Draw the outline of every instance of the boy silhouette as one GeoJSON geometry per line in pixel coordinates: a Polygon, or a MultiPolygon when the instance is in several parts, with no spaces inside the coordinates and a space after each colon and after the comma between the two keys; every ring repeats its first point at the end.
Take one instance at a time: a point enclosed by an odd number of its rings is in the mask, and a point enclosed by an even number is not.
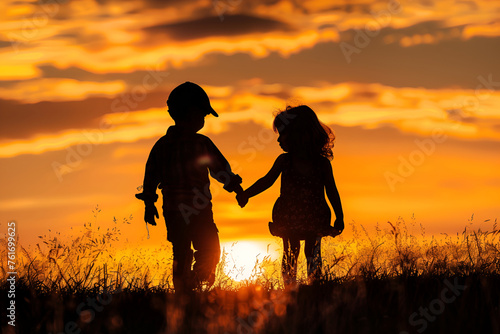
{"type": "Polygon", "coordinates": [[[156,226],[155,217],[159,218],[155,203],[158,198],[156,191],[157,187],[161,189],[163,198],[163,212],[167,229],[167,238],[173,245],[173,279],[174,287],[177,292],[187,291],[197,287],[204,282],[212,285],[215,278],[215,269],[220,257],[220,246],[217,227],[213,219],[209,175],[224,184],[224,189],[238,194],[243,191],[240,185],[242,181],[241,177],[233,173],[227,160],[209,138],[197,133],[204,125],[204,118],[210,114],[219,117],[211,106],[208,96],[200,86],[191,82],[186,82],[173,89],[167,100],[168,112],[176,124],[168,128],[166,135],[160,138],[153,147],[146,164],[142,193],[135,195],[145,203],[145,222],[156,226]],[[195,262],[191,270],[194,255],[195,262]]]}

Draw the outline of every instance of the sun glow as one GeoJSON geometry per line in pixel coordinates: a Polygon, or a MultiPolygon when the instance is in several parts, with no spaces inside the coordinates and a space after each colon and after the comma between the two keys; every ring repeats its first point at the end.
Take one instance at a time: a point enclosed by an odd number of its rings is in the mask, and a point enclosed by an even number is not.
{"type": "Polygon", "coordinates": [[[226,254],[226,263],[224,269],[227,276],[234,281],[240,282],[241,281],[252,279],[259,275],[260,264],[266,255],[266,249],[264,245],[260,243],[251,241],[239,241],[237,242],[228,242],[223,244],[223,249],[226,254]]]}

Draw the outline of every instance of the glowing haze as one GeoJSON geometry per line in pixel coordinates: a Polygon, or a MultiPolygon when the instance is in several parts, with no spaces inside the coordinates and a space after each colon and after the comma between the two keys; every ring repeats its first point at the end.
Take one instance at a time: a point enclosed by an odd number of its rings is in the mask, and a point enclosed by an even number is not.
{"type": "MultiPolygon", "coordinates": [[[[413,216],[432,233],[461,231],[471,216],[486,229],[492,225],[482,221],[499,217],[500,183],[500,3],[486,0],[348,1],[226,1],[92,0],[9,1],[0,4],[0,94],[1,224],[17,220],[21,241],[32,244],[49,229],[63,231],[93,219],[92,210],[97,204],[102,211],[97,220],[104,225],[112,223],[112,219],[133,216],[132,224],[124,227],[125,238],[153,245],[167,237],[163,222],[150,230],[152,238],[147,241],[141,203],[133,197],[143,179],[144,165],[151,147],[172,123],[164,105],[171,89],[189,79],[205,88],[220,118],[208,117],[202,133],[211,138],[243,178],[245,188],[267,172],[280,151],[270,127],[273,112],[288,105],[302,103],[311,106],[336,133],[333,168],[343,203],[349,238],[349,223],[372,227],[402,217],[408,220],[413,216]]],[[[273,204],[279,193],[279,181],[271,189],[254,199],[242,211],[232,196],[212,181],[215,218],[223,241],[265,241],[273,204]]]]}

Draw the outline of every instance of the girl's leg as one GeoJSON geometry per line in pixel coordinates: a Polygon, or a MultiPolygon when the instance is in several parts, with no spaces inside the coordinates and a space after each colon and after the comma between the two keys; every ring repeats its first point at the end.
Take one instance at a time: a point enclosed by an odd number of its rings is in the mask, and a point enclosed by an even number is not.
{"type": "Polygon", "coordinates": [[[282,269],[282,273],[285,286],[292,284],[296,282],[297,272],[297,261],[300,250],[300,240],[292,238],[283,238],[283,250],[282,269]]]}
{"type": "Polygon", "coordinates": [[[321,277],[322,269],[321,246],[321,237],[310,237],[305,240],[305,246],[304,250],[307,262],[307,266],[308,278],[310,282],[317,280],[321,277]]]}

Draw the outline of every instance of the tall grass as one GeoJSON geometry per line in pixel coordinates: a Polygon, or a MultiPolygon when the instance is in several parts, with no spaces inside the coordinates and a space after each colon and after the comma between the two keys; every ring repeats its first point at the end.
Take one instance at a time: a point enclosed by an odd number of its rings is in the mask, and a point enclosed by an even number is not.
{"type": "MultiPolygon", "coordinates": [[[[367,278],[387,278],[417,276],[463,276],[475,274],[500,274],[500,231],[495,218],[490,231],[475,228],[472,219],[464,228],[462,232],[452,236],[445,234],[438,236],[426,236],[425,229],[422,225],[418,225],[413,217],[409,225],[401,217],[394,223],[390,222],[383,228],[377,224],[374,233],[370,233],[362,226],[356,226],[353,222],[350,227],[354,233],[354,238],[346,241],[342,236],[332,244],[331,239],[324,248],[326,267],[325,274],[327,279],[335,277],[348,280],[358,277],[367,278]],[[411,233],[417,226],[420,234],[411,233]]],[[[485,224],[490,221],[486,219],[485,224]]]]}
{"type": "MultiPolygon", "coordinates": [[[[485,221],[480,225],[492,225],[490,230],[475,228],[472,220],[456,235],[427,236],[424,228],[412,218],[408,224],[402,219],[376,226],[373,232],[352,222],[348,228],[353,231],[353,237],[325,238],[322,246],[323,262],[323,277],[313,285],[301,285],[284,289],[280,273],[280,261],[267,256],[261,260],[256,259],[251,277],[241,282],[232,281],[227,270],[239,270],[227,252],[223,252],[216,274],[216,282],[210,290],[206,288],[188,297],[173,295],[171,245],[166,242],[152,251],[139,247],[123,248],[122,229],[131,223],[132,217],[110,222],[111,227],[103,228],[97,218],[100,210],[95,208],[93,220],[67,236],[51,231],[41,237],[36,245],[25,246],[18,244],[16,294],[17,327],[8,327],[4,318],[1,323],[3,332],[50,333],[261,333],[422,333],[468,333],[472,331],[483,333],[500,333],[500,233],[495,222],[485,221]],[[441,304],[443,309],[431,314],[432,318],[424,318],[417,313],[425,307],[429,310],[441,304]],[[450,295],[449,283],[467,286],[459,295],[450,295]],[[452,296],[454,301],[446,304],[441,300],[444,291],[448,301],[452,296]]],[[[0,301],[7,298],[6,263],[2,262],[1,271],[2,281],[0,301]]],[[[307,283],[304,254],[299,259],[299,283],[307,283]]],[[[5,244],[0,256],[7,257],[5,244]]]]}
{"type": "MultiPolygon", "coordinates": [[[[409,224],[400,217],[395,223],[389,222],[384,226],[377,225],[373,233],[352,222],[348,228],[353,231],[354,237],[325,238],[323,244],[323,281],[347,282],[359,279],[380,279],[400,277],[460,276],[476,274],[487,275],[500,273],[500,233],[496,221],[483,223],[492,225],[492,230],[475,229],[471,220],[461,233],[454,235],[426,236],[425,229],[412,218],[409,224]]],[[[120,244],[121,228],[131,223],[132,217],[125,218],[120,222],[114,219],[111,227],[101,229],[97,219],[99,207],[93,211],[95,221],[84,224],[82,229],[69,236],[63,236],[58,232],[49,231],[36,245],[27,246],[19,245],[17,257],[18,281],[31,289],[48,292],[63,291],[134,290],[162,290],[169,291],[173,289],[171,276],[172,258],[171,246],[167,241],[153,251],[138,247],[126,249],[120,244]]],[[[223,253],[216,274],[215,288],[234,289],[247,285],[257,284],[269,289],[282,288],[279,260],[272,260],[269,256],[256,261],[252,276],[243,282],[232,281],[225,272],[230,268],[236,270],[236,264],[231,263],[227,253],[223,253]]],[[[305,258],[299,258],[299,281],[304,283],[306,279],[305,258]]],[[[6,262],[2,262],[1,269],[2,283],[7,274],[6,262]]],[[[6,258],[7,245],[1,248],[1,256],[6,258]]]]}

